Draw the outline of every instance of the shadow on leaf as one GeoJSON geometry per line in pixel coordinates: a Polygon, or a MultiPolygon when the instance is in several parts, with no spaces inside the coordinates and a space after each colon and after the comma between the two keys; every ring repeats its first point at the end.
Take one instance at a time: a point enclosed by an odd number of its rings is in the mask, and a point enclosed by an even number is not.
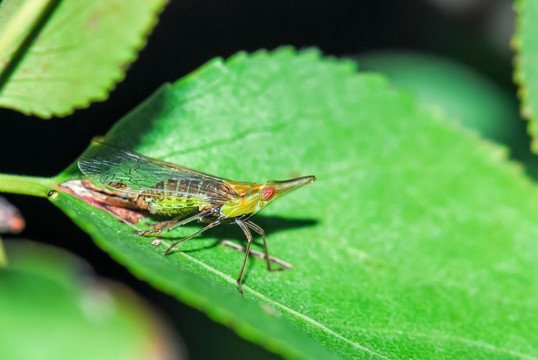
{"type": "MultiPolygon", "coordinates": [[[[182,251],[180,247],[175,251],[187,252],[194,252],[215,247],[220,244],[222,240],[237,240],[246,244],[246,237],[238,226],[233,222],[226,224],[222,224],[199,235],[188,241],[191,242],[200,239],[216,238],[217,239],[214,243],[194,249],[186,249],[182,251]]],[[[255,218],[255,223],[264,229],[268,243],[272,234],[281,231],[313,226],[319,222],[314,219],[290,219],[277,216],[260,216],[255,218]]],[[[254,238],[253,242],[256,246],[263,247],[261,238],[258,234],[253,233],[254,238]]],[[[169,236],[165,236],[169,240],[175,239],[179,240],[180,238],[169,236]]],[[[196,232],[195,227],[193,227],[193,232],[196,232]]],[[[198,224],[194,225],[198,228],[198,224]]]]}

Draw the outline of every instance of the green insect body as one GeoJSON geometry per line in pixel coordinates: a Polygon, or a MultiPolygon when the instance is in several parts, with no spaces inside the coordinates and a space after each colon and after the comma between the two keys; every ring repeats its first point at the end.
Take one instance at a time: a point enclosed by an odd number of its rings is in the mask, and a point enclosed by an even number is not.
{"type": "Polygon", "coordinates": [[[243,294],[241,281],[252,241],[251,229],[262,237],[265,257],[268,270],[272,270],[263,229],[254,223],[249,218],[264,208],[271,202],[285,194],[315,181],[315,176],[307,176],[284,181],[268,181],[264,183],[249,183],[232,181],[148,157],[98,140],[82,155],[78,162],[79,168],[89,179],[125,195],[129,208],[146,211],[151,214],[163,216],[170,219],[161,222],[144,231],[137,231],[141,235],[158,235],[165,230],[169,230],[196,220],[208,225],[191,235],[172,244],[164,253],[168,254],[178,244],[191,238],[206,230],[224,223],[235,222],[243,231],[247,239],[246,253],[237,282],[239,292],[243,294]]]}

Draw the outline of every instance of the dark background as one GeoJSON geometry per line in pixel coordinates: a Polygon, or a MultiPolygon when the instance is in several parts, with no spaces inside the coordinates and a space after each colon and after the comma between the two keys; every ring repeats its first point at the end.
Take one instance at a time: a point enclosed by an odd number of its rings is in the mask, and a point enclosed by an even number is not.
{"type": "MultiPolygon", "coordinates": [[[[443,56],[466,64],[514,94],[516,90],[512,82],[512,56],[508,44],[513,24],[511,1],[475,0],[452,1],[388,0],[356,0],[306,1],[302,0],[242,1],[173,0],[166,7],[139,58],[130,67],[123,82],[118,85],[105,102],[96,103],[65,118],[45,120],[26,116],[10,110],[0,109],[0,172],[48,177],[56,175],[77,158],[94,136],[103,134],[120,118],[147,97],[164,82],[172,82],[186,75],[214,57],[227,57],[241,50],[273,49],[281,45],[292,45],[298,48],[317,46],[324,54],[340,56],[365,54],[369,52],[389,49],[419,51],[443,56]]],[[[230,330],[209,320],[205,315],[182,304],[137,279],[100,249],[62,213],[45,199],[8,195],[8,199],[20,209],[27,222],[27,229],[19,236],[66,249],[86,259],[99,275],[125,283],[156,307],[184,339],[192,359],[218,358],[235,359],[280,358],[242,339],[230,330]]]]}

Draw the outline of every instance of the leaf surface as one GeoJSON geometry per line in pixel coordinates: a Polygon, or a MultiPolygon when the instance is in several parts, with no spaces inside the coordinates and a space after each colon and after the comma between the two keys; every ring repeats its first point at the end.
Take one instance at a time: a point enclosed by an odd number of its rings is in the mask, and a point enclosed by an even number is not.
{"type": "MultiPolygon", "coordinates": [[[[239,54],[226,61],[216,59],[174,85],[166,85],[118,123],[107,133],[105,140],[150,156],[230,179],[258,182],[314,174],[318,181],[277,201],[253,219],[267,231],[270,254],[293,264],[293,270],[268,273],[262,260],[250,259],[244,281],[245,299],[239,297],[235,284],[243,255],[219,245],[219,240],[245,241],[236,226],[222,226],[181,245],[180,250],[166,257],[161,254],[171,240],[165,239],[159,247],[150,246],[151,239],[135,236],[124,223],[63,192],[54,201],[104,249],[136,275],[235,329],[239,334],[286,357],[372,359],[445,358],[500,359],[537,358],[538,306],[536,301],[538,264],[538,190],[506,159],[503,151],[420,107],[412,97],[394,90],[378,75],[356,73],[354,63],[321,57],[316,50],[297,52],[286,48],[270,53],[239,54]]],[[[57,179],[64,180],[81,177],[75,164],[57,179]]],[[[190,225],[170,234],[174,237],[186,236],[199,228],[190,225]]],[[[253,248],[261,251],[260,241],[253,248]]]]}
{"type": "Polygon", "coordinates": [[[61,1],[5,0],[0,6],[0,106],[12,108],[28,114],[34,114],[46,118],[70,113],[76,108],[85,107],[92,101],[104,100],[115,83],[123,79],[126,67],[136,58],[137,51],[145,44],[145,38],[157,20],[156,16],[164,6],[165,0],[117,0],[105,1],[91,0],[87,1],[65,0],[61,1]]]}

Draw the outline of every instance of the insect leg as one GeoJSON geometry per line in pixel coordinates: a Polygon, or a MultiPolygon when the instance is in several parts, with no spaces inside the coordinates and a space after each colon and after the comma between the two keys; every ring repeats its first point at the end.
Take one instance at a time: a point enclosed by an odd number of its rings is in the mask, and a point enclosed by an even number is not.
{"type": "MultiPolygon", "coordinates": [[[[237,251],[245,253],[246,248],[243,246],[239,245],[227,240],[221,241],[221,245],[229,247],[237,251]]],[[[272,256],[269,256],[269,261],[274,264],[276,264],[286,269],[292,269],[293,267],[292,265],[282,260],[272,256]]],[[[266,259],[265,253],[251,249],[249,252],[249,256],[257,257],[258,258],[264,260],[266,259]]]]}
{"type": "Polygon", "coordinates": [[[184,225],[192,221],[198,220],[199,218],[199,214],[183,219],[184,220],[179,220],[163,221],[157,225],[161,224],[164,226],[160,226],[158,229],[159,232],[164,232],[162,231],[168,230],[168,231],[180,226],[184,225]]]}
{"type": "Polygon", "coordinates": [[[247,239],[247,245],[246,247],[244,260],[241,268],[239,276],[237,280],[237,284],[239,291],[242,296],[244,295],[243,292],[241,282],[246,263],[249,256],[250,248],[253,238],[251,233],[247,226],[243,221],[239,219],[234,219],[237,224],[243,231],[247,239]]]}
{"type": "Polygon", "coordinates": [[[164,255],[167,255],[174,247],[183,242],[188,240],[201,233],[222,223],[218,220],[212,223],[211,223],[198,231],[187,237],[179,240],[172,244],[164,253],[164,255]]]}
{"type": "Polygon", "coordinates": [[[150,225],[150,229],[148,230],[133,230],[132,232],[137,234],[141,236],[146,236],[154,234],[157,236],[158,235],[164,230],[170,226],[175,224],[180,221],[176,219],[171,219],[173,220],[168,220],[157,223],[150,225]]]}
{"type": "Polygon", "coordinates": [[[174,219],[163,221],[156,223],[150,225],[150,230],[145,232],[151,233],[155,232],[156,234],[168,228],[173,225],[177,224],[179,220],[175,217],[174,219]]]}
{"type": "Polygon", "coordinates": [[[275,268],[271,268],[271,258],[269,255],[267,246],[266,242],[266,238],[264,230],[258,225],[249,220],[245,221],[245,222],[247,226],[261,236],[263,241],[263,247],[268,271],[280,271],[284,270],[285,267],[275,268]]]}
{"type": "Polygon", "coordinates": [[[195,220],[199,220],[201,221],[207,216],[211,216],[209,215],[215,214],[216,210],[215,208],[210,208],[208,209],[203,211],[199,213],[185,219],[172,224],[160,230],[162,231],[167,230],[171,230],[175,228],[186,224],[190,222],[195,220]]]}
{"type": "Polygon", "coordinates": [[[162,232],[166,230],[171,230],[176,227],[184,225],[188,223],[199,219],[205,216],[211,212],[207,210],[181,220],[178,218],[170,220],[163,221],[158,223],[151,226],[149,230],[142,231],[144,230],[132,231],[142,236],[153,234],[158,235],[162,232]]]}

